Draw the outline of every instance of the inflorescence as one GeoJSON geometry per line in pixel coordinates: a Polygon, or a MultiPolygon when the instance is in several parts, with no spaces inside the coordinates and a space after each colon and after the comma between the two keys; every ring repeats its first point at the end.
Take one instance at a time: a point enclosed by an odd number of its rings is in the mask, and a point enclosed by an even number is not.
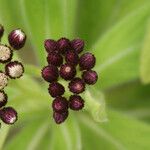
{"type": "MultiPolygon", "coordinates": [[[[4,88],[7,86],[9,78],[10,79],[14,79],[19,78],[22,76],[24,72],[24,68],[21,62],[16,61],[12,60],[13,58],[13,50],[17,50],[21,49],[24,45],[26,40],[26,36],[24,32],[20,29],[15,29],[17,30],[13,30],[8,36],[8,39],[9,45],[1,44],[1,41],[0,44],[0,63],[4,65],[4,71],[1,70],[0,73],[0,118],[4,123],[9,124],[14,124],[17,120],[17,113],[15,109],[11,107],[5,107],[7,103],[8,99],[8,97],[6,93],[4,92],[4,88]]],[[[0,42],[4,33],[4,29],[2,25],[0,25],[0,42]]]]}
{"type": "Polygon", "coordinates": [[[43,68],[41,73],[43,78],[48,82],[49,82],[49,87],[48,89],[49,93],[54,99],[52,103],[53,113],[53,117],[56,123],[59,124],[65,121],[68,116],[68,112],[69,114],[68,108],[69,108],[75,111],[81,110],[84,106],[84,102],[83,98],[78,94],[80,94],[85,91],[86,84],[91,85],[95,84],[98,78],[98,76],[96,72],[92,70],[91,70],[95,65],[96,60],[95,56],[91,53],[87,52],[83,54],[81,54],[84,48],[84,41],[80,39],[75,39],[71,41],[66,38],[62,38],[57,41],[50,39],[45,40],[44,45],[45,48],[48,54],[47,59],[48,65],[43,68]],[[68,100],[63,96],[65,92],[65,88],[62,84],[57,81],[59,77],[69,82],[68,85],[69,91],[72,93],[68,100]]]}

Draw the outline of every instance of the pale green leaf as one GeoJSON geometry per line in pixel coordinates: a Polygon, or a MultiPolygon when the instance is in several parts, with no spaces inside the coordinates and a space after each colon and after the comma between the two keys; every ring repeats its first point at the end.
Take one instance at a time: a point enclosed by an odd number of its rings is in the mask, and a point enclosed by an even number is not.
{"type": "Polygon", "coordinates": [[[143,83],[150,83],[150,25],[149,23],[148,28],[145,39],[143,45],[141,57],[141,62],[140,69],[141,79],[143,83]]]}
{"type": "Polygon", "coordinates": [[[97,63],[95,68],[99,73],[99,82],[98,86],[102,88],[106,88],[112,86],[123,83],[136,78],[139,76],[139,58],[141,43],[143,39],[145,32],[145,30],[149,16],[150,5],[146,5],[144,4],[140,6],[140,7],[124,18],[115,26],[111,29],[101,38],[97,41],[93,47],[93,51],[92,51],[97,57],[97,63]]]}

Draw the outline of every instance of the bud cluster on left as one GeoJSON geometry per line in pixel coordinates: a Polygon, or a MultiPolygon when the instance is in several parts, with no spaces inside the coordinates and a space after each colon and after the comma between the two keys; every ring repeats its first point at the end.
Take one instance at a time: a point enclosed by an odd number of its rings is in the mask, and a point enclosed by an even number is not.
{"type": "Polygon", "coordinates": [[[9,45],[3,44],[1,43],[1,39],[4,33],[4,28],[1,24],[0,27],[0,64],[3,64],[4,66],[4,71],[2,70],[0,70],[0,118],[4,123],[9,124],[14,124],[17,120],[17,113],[15,109],[11,107],[5,107],[7,103],[8,99],[8,97],[4,90],[5,87],[7,86],[9,78],[10,79],[14,79],[19,78],[23,75],[24,71],[24,68],[21,62],[14,60],[13,59],[13,50],[17,50],[21,49],[24,45],[26,40],[26,36],[24,32],[20,29],[12,30],[8,36],[8,41],[9,45]]]}

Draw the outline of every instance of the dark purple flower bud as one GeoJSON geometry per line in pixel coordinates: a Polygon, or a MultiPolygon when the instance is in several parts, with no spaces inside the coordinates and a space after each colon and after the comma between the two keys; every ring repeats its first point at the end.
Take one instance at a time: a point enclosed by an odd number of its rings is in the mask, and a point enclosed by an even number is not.
{"type": "Polygon", "coordinates": [[[83,70],[88,70],[94,67],[95,66],[95,62],[96,60],[94,55],[90,53],[86,52],[88,53],[83,54],[80,58],[79,65],[82,71],[83,70]]]}
{"type": "Polygon", "coordinates": [[[84,106],[84,101],[81,96],[76,95],[72,95],[71,97],[70,95],[69,101],[69,105],[70,109],[75,110],[77,111],[82,109],[84,106]]]}
{"type": "Polygon", "coordinates": [[[8,77],[5,73],[1,72],[0,73],[0,90],[4,89],[6,87],[8,83],[8,77]]]}
{"type": "Polygon", "coordinates": [[[8,97],[7,98],[7,94],[3,91],[0,91],[0,108],[6,105],[8,97]]]}
{"type": "Polygon", "coordinates": [[[60,96],[64,94],[65,91],[64,86],[57,82],[52,82],[49,86],[48,90],[51,96],[54,97],[60,96]]]}
{"type": "Polygon", "coordinates": [[[76,74],[76,70],[75,67],[69,64],[63,64],[62,66],[61,64],[60,71],[59,72],[61,77],[66,80],[70,80],[73,79],[76,74]]]}
{"type": "Polygon", "coordinates": [[[0,40],[2,38],[4,31],[4,29],[2,25],[0,23],[0,40]]]}
{"type": "Polygon", "coordinates": [[[26,40],[26,36],[24,32],[20,29],[15,29],[17,30],[14,30],[9,34],[8,39],[9,43],[11,46],[12,47],[17,50],[21,49],[24,45],[26,40]]]}
{"type": "Polygon", "coordinates": [[[1,44],[0,45],[0,63],[5,63],[11,61],[13,53],[11,49],[9,49],[11,48],[5,45],[1,44]]]}
{"type": "Polygon", "coordinates": [[[71,50],[69,51],[67,51],[65,55],[65,59],[67,63],[73,65],[77,65],[79,60],[79,56],[78,55],[75,51],[71,50]]]}
{"type": "Polygon", "coordinates": [[[48,53],[53,52],[57,50],[57,42],[54,40],[50,39],[46,39],[44,42],[44,46],[46,50],[48,53]]]}
{"type": "Polygon", "coordinates": [[[11,62],[9,62],[5,67],[5,71],[8,76],[12,79],[20,78],[23,74],[24,72],[24,68],[21,62],[15,61],[11,62]]]}
{"type": "Polygon", "coordinates": [[[63,113],[61,112],[66,112],[68,109],[68,100],[67,102],[66,98],[62,97],[56,97],[53,102],[52,105],[54,111],[56,112],[63,113]]]}
{"type": "Polygon", "coordinates": [[[0,117],[3,122],[7,124],[14,124],[17,120],[17,114],[16,110],[13,109],[15,108],[10,107],[6,107],[0,110],[0,117]]]}
{"type": "Polygon", "coordinates": [[[80,39],[75,39],[71,41],[71,45],[74,50],[78,53],[81,53],[83,51],[84,47],[84,41],[80,39]]]}
{"type": "Polygon", "coordinates": [[[66,38],[62,38],[57,41],[58,51],[63,54],[67,51],[71,49],[71,47],[70,40],[66,38]]]}
{"type": "Polygon", "coordinates": [[[67,118],[69,113],[68,111],[61,113],[55,112],[53,113],[53,117],[56,123],[59,124],[63,123],[67,118]]]}
{"type": "Polygon", "coordinates": [[[95,84],[98,78],[98,76],[96,72],[92,70],[87,70],[89,71],[84,71],[82,75],[82,77],[85,82],[86,83],[90,85],[95,84]]]}
{"type": "Polygon", "coordinates": [[[59,53],[55,52],[51,52],[48,54],[47,61],[48,63],[56,66],[60,66],[63,62],[63,58],[59,53]]]}
{"type": "Polygon", "coordinates": [[[41,73],[43,78],[48,82],[52,82],[57,80],[59,76],[58,72],[58,68],[56,66],[52,65],[49,65],[47,66],[42,69],[42,73],[41,73]]]}
{"type": "Polygon", "coordinates": [[[85,89],[85,84],[83,80],[77,77],[77,78],[72,79],[70,83],[69,82],[69,86],[68,86],[70,91],[76,94],[82,93],[85,89]]]}

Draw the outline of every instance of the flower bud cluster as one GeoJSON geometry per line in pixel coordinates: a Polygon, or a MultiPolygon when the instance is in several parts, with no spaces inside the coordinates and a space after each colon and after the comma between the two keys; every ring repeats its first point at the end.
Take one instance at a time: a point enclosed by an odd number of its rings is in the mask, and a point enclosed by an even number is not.
{"type": "Polygon", "coordinates": [[[45,48],[47,52],[47,59],[48,65],[43,68],[41,72],[42,77],[45,81],[49,82],[49,86],[48,90],[50,95],[54,98],[52,105],[53,111],[53,117],[56,123],[59,124],[65,121],[68,116],[69,110],[68,112],[69,107],[72,110],[76,111],[81,110],[84,106],[84,102],[83,98],[78,94],[80,94],[85,91],[86,85],[86,84],[91,85],[95,84],[98,78],[98,76],[96,72],[91,69],[95,66],[96,59],[95,56],[91,53],[87,52],[83,54],[80,53],[83,52],[84,46],[84,41],[80,39],[75,39],[71,41],[66,38],[62,38],[57,41],[50,39],[45,40],[44,45],[45,48]],[[68,100],[63,96],[65,92],[65,87],[60,83],[59,82],[59,78],[61,78],[65,80],[68,84],[68,88],[71,93],[72,93],[68,100]],[[80,72],[81,76],[77,76],[80,72]]]}
{"type": "MultiPolygon", "coordinates": [[[[14,50],[18,50],[22,48],[24,45],[26,40],[26,36],[24,32],[20,29],[16,29],[11,32],[10,33],[8,36],[8,41],[9,45],[3,44],[0,43],[0,63],[4,65],[4,71],[1,70],[0,73],[0,118],[4,123],[9,124],[14,124],[17,120],[17,113],[15,109],[11,107],[6,107],[7,101],[8,101],[8,97],[4,90],[5,87],[7,86],[9,78],[10,79],[14,79],[19,78],[23,75],[24,71],[24,68],[21,62],[15,60],[14,62],[13,58],[13,54],[14,50]]],[[[0,42],[4,33],[4,28],[1,24],[0,26],[0,42]]]]}

